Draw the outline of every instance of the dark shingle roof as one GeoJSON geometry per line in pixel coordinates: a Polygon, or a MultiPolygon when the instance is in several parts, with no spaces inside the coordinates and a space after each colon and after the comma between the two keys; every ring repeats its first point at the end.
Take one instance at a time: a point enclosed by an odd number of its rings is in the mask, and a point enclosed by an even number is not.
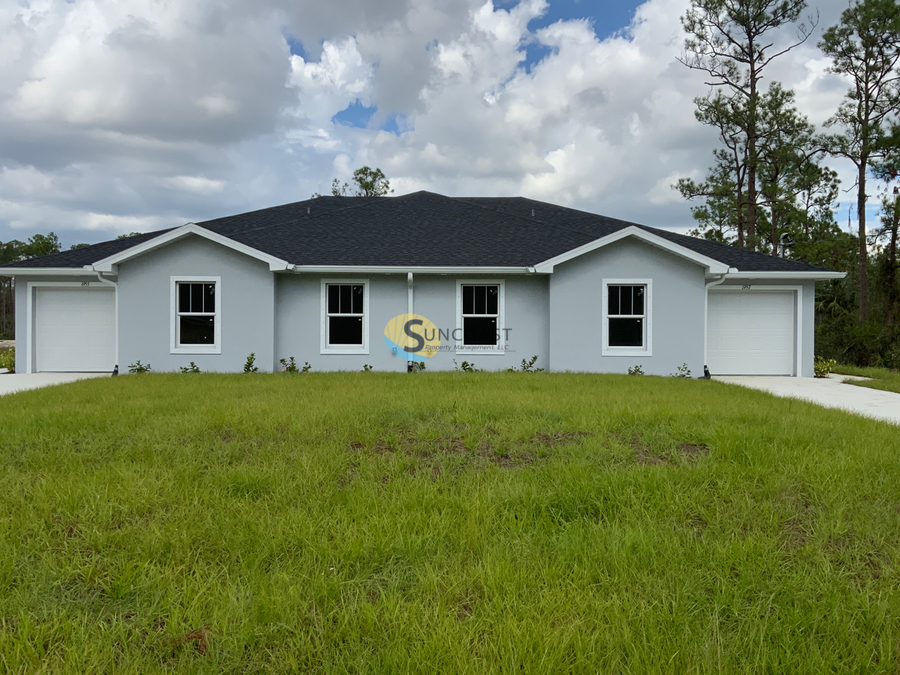
{"type": "MultiPolygon", "coordinates": [[[[529,267],[633,225],[742,271],[825,271],[819,267],[744,250],[688,236],[524,198],[452,198],[428,192],[419,192],[398,197],[323,197],[197,223],[207,229],[296,265],[329,265],[477,267],[529,267]]],[[[8,267],[78,267],[91,264],[163,232],[159,231],[16,263],[8,267]]]]}

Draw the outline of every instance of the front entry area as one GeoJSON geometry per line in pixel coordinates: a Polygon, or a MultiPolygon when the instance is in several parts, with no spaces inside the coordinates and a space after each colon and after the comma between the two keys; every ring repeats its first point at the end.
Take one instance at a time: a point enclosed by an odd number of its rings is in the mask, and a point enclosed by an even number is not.
{"type": "Polygon", "coordinates": [[[33,330],[32,341],[34,349],[34,372],[111,372],[116,364],[115,289],[104,287],[83,287],[79,285],[61,286],[34,286],[33,330]]]}
{"type": "Polygon", "coordinates": [[[707,338],[707,365],[712,375],[796,375],[797,352],[795,327],[796,293],[790,290],[710,290],[708,299],[707,338]]]}

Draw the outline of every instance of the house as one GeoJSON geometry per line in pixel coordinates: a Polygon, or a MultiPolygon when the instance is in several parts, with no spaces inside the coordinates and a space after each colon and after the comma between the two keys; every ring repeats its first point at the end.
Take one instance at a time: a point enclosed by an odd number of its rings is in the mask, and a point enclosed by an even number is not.
{"type": "Polygon", "coordinates": [[[451,369],[465,359],[480,369],[505,369],[537,354],[539,366],[550,370],[622,373],[637,365],[647,374],[671,374],[684,364],[697,376],[707,364],[711,373],[813,376],[815,281],[844,276],[818,267],[524,198],[450,198],[425,191],[398,197],[324,197],[112,241],[11,264],[0,271],[16,278],[16,371],[108,371],[140,361],[158,371],[174,371],[193,360],[203,371],[239,371],[252,351],[262,371],[281,370],[279,360],[292,356],[316,370],[361,370],[365,363],[380,371],[405,371],[410,360],[426,363],[429,370],[451,369]]]}

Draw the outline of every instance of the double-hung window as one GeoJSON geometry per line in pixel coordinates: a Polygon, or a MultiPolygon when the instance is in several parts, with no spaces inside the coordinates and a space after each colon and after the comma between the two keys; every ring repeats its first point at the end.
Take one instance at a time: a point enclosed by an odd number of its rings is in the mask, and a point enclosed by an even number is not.
{"type": "Polygon", "coordinates": [[[651,356],[651,325],[650,321],[651,303],[651,281],[642,279],[620,280],[611,279],[603,281],[603,355],[612,356],[651,356]]]}
{"type": "Polygon", "coordinates": [[[196,354],[211,353],[221,353],[221,277],[171,277],[171,327],[170,332],[172,353],[196,354]]]}
{"type": "Polygon", "coordinates": [[[504,281],[458,281],[457,290],[458,319],[457,324],[457,353],[503,353],[505,345],[504,324],[504,281]]]}
{"type": "Polygon", "coordinates": [[[322,306],[321,353],[368,354],[368,280],[322,280],[322,306]]]}

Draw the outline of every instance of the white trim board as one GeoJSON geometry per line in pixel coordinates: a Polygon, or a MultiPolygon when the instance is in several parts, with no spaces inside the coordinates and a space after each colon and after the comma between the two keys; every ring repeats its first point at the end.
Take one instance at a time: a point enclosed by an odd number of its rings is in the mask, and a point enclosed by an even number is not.
{"type": "Polygon", "coordinates": [[[795,352],[794,377],[802,377],[803,351],[803,287],[799,285],[763,285],[753,288],[746,288],[739,286],[718,285],[706,288],[707,297],[706,302],[707,307],[706,311],[707,315],[704,320],[704,365],[708,365],[708,293],[758,293],[791,291],[795,293],[795,352]]]}
{"type": "Polygon", "coordinates": [[[636,226],[629,226],[616,232],[581,246],[537,264],[534,268],[536,272],[545,273],[551,273],[556,265],[563,263],[585,254],[629,237],[633,237],[690,261],[705,267],[708,274],[725,274],[729,272],[730,267],[726,264],[695,252],[685,247],[648,232],[636,226]]]}
{"type": "Polygon", "coordinates": [[[96,274],[90,266],[86,267],[66,268],[0,268],[0,275],[5,276],[86,276],[96,277],[96,274]]]}
{"type": "Polygon", "coordinates": [[[533,274],[536,270],[532,267],[445,267],[437,266],[433,267],[419,266],[386,266],[324,265],[290,265],[287,271],[299,274],[309,273],[314,274],[340,273],[405,274],[413,273],[424,274],[439,274],[443,275],[456,274],[533,274]]]}
{"type": "Polygon", "coordinates": [[[289,269],[289,264],[285,261],[211,231],[193,223],[189,223],[185,225],[170,231],[94,263],[92,267],[96,271],[110,273],[114,273],[116,265],[131,259],[189,235],[196,235],[269,264],[270,271],[283,271],[289,269]]]}
{"type": "MultiPolygon", "coordinates": [[[[35,354],[34,345],[34,300],[36,288],[64,288],[68,287],[89,288],[96,282],[98,289],[106,290],[110,286],[99,281],[40,281],[38,282],[27,282],[26,287],[26,339],[25,346],[26,374],[34,373],[34,365],[35,354]]],[[[116,343],[116,350],[115,359],[118,366],[118,286],[113,289],[115,295],[115,308],[116,316],[114,317],[116,329],[115,335],[116,343]]],[[[91,276],[97,276],[93,272],[91,276]]]]}

